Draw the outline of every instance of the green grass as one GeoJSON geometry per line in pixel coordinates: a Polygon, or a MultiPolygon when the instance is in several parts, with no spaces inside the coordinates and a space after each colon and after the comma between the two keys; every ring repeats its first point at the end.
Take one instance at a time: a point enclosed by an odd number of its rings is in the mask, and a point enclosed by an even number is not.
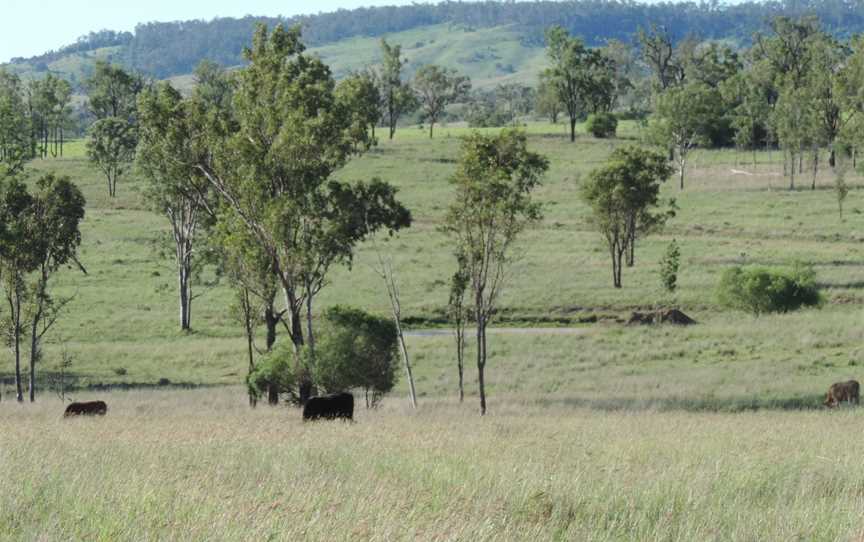
{"type": "MultiPolygon", "coordinates": [[[[826,411],[819,406],[830,383],[863,376],[864,344],[861,244],[864,238],[862,179],[852,175],[844,220],[838,218],[830,171],[821,172],[816,190],[786,191],[777,154],[760,153],[754,169],[750,156],[728,151],[697,151],[683,193],[672,181],[663,186],[663,198],[676,198],[680,211],[662,232],[639,241],[636,268],[624,270],[624,289],[612,288],[608,255],[578,196],[579,181],[616,146],[635,142],[639,128],[625,122],[620,140],[600,141],[583,134],[571,145],[561,126],[529,123],[529,147],[550,157],[552,167],[537,195],[546,210],[544,219],[519,245],[523,254],[501,299],[500,321],[511,326],[556,326],[597,316],[600,321],[563,332],[491,332],[487,376],[490,415],[478,418],[473,345],[468,342],[465,405],[457,404],[453,338],[446,333],[408,336],[420,399],[420,411],[409,411],[403,381],[378,411],[358,410],[358,424],[302,424],[292,408],[248,408],[242,386],[246,365],[240,329],[229,317],[231,291],[220,285],[193,303],[193,333],[179,333],[172,261],[159,258],[152,242],[167,227],[164,219],[146,209],[141,181],[133,176],[121,181],[112,201],[101,177],[86,161],[82,142],[70,142],[65,158],[31,163],[30,178],[50,170],[69,175],[82,187],[88,202],[81,258],[89,274],[64,269],[54,284],[58,294],[77,296],[47,345],[39,374],[54,382],[63,351],[74,358],[68,379],[73,399],[106,398],[111,408],[103,420],[61,420],[63,404],[46,389],[35,405],[10,402],[11,362],[2,361],[0,477],[0,539],[9,540],[275,539],[346,540],[850,540],[862,537],[861,410],[826,411]],[[757,317],[719,308],[714,293],[721,272],[731,264],[790,265],[797,260],[814,264],[828,301],[822,309],[757,317]],[[633,310],[676,304],[699,322],[695,327],[627,326],[620,322],[633,310]],[[672,237],[682,246],[682,268],[675,298],[660,291],[659,260],[672,237]],[[162,387],[202,387],[194,390],[105,391],[103,386],[162,387]]],[[[438,229],[453,191],[446,180],[453,172],[464,125],[443,125],[432,142],[418,127],[408,127],[337,174],[344,181],[379,177],[400,187],[399,196],[414,213],[415,226],[383,246],[394,255],[405,316],[416,326],[441,323],[454,263],[449,242],[438,229]]],[[[387,314],[388,302],[369,246],[360,247],[353,269],[338,268],[316,303],[317,312],[338,302],[387,314]]]]}
{"type": "MultiPolygon", "coordinates": [[[[701,401],[719,394],[745,402],[771,388],[780,402],[821,392],[831,381],[855,375],[845,364],[860,362],[861,263],[855,255],[864,239],[860,179],[853,177],[844,220],[839,220],[829,172],[822,172],[818,190],[785,191],[777,154],[760,153],[755,171],[748,156],[728,151],[696,152],[683,193],[671,181],[663,187],[663,198],[676,198],[680,211],[663,232],[640,240],[636,268],[624,270],[624,289],[612,288],[608,257],[600,236],[591,229],[578,194],[579,179],[601,163],[614,146],[633,142],[639,131],[633,123],[623,123],[621,140],[603,141],[582,134],[575,145],[567,141],[563,127],[531,122],[527,127],[531,148],[550,157],[552,167],[537,195],[546,210],[543,222],[523,237],[522,256],[501,299],[501,320],[509,325],[560,325],[596,316],[602,319],[583,337],[495,337],[490,372],[492,390],[539,392],[575,397],[594,389],[602,397],[608,390],[601,383],[627,372],[673,383],[684,374],[693,374],[693,388],[677,394],[667,386],[658,387],[657,398],[670,394],[701,401]],[[814,264],[829,303],[823,310],[755,318],[718,308],[713,291],[725,266],[752,263],[783,266],[804,260],[814,264]],[[691,330],[628,329],[614,322],[633,311],[674,302],[702,323],[691,330]],[[661,291],[658,270],[663,251],[673,237],[682,245],[680,290],[673,300],[661,291]],[[602,364],[589,364],[591,358],[608,360],[602,364]]],[[[110,200],[100,175],[85,161],[82,142],[70,142],[63,160],[34,161],[31,175],[53,170],[69,175],[82,186],[88,201],[81,258],[89,273],[66,270],[54,282],[59,295],[76,295],[70,311],[51,336],[42,370],[47,375],[56,368],[64,349],[74,357],[72,373],[79,386],[106,383],[153,384],[164,378],[176,383],[229,384],[241,382],[245,365],[239,327],[228,316],[232,293],[223,285],[207,292],[193,304],[193,334],[178,332],[175,281],[171,260],[159,258],[153,240],[167,227],[164,219],[148,211],[141,195],[143,186],[134,176],[121,180],[118,198],[110,200]]],[[[352,162],[337,176],[347,181],[379,177],[400,187],[400,197],[415,215],[414,227],[382,246],[393,254],[408,322],[441,324],[454,264],[449,241],[437,231],[452,193],[447,178],[452,173],[464,125],[443,125],[433,141],[416,127],[401,128],[395,141],[382,141],[377,149],[352,162]]],[[[368,245],[360,247],[353,269],[339,268],[316,302],[318,311],[337,302],[387,314],[388,302],[382,283],[371,267],[376,258],[368,245]]],[[[411,346],[422,380],[419,392],[436,397],[453,391],[452,349],[448,340],[440,337],[411,337],[411,346]]],[[[8,382],[11,366],[0,367],[8,382]]]]}

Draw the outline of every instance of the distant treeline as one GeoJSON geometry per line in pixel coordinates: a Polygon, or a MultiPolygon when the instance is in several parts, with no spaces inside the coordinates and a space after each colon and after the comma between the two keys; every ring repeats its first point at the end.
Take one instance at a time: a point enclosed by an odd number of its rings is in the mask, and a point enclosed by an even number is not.
{"type": "Polygon", "coordinates": [[[133,34],[104,31],[79,39],[79,43],[30,61],[45,61],[48,56],[83,51],[105,46],[122,45],[124,50],[114,57],[130,68],[162,78],[191,72],[203,58],[228,66],[242,64],[242,48],[247,45],[257,23],[262,22],[272,26],[278,23],[301,24],[304,29],[304,42],[313,46],[357,36],[381,36],[427,25],[452,24],[475,29],[515,24],[524,30],[527,45],[543,46],[543,31],[551,25],[560,25],[574,35],[582,36],[588,45],[600,45],[611,39],[632,41],[638,28],[656,24],[665,26],[676,40],[692,35],[702,39],[730,39],[746,45],[754,32],[764,29],[767,21],[777,15],[791,16],[816,15],[827,30],[842,38],[864,31],[864,0],[788,0],[781,2],[748,2],[731,6],[721,6],[718,2],[645,4],[632,1],[583,0],[573,1],[522,1],[446,2],[435,5],[416,4],[411,6],[362,8],[317,15],[288,18],[247,17],[240,19],[227,18],[202,21],[139,24],[133,34]]]}
{"type": "Polygon", "coordinates": [[[127,32],[118,32],[110,30],[103,30],[96,32],[90,32],[89,34],[79,37],[74,44],[65,46],[55,51],[51,51],[35,57],[29,58],[16,57],[11,60],[12,64],[21,63],[30,63],[35,65],[44,64],[54,61],[71,54],[82,53],[106,47],[110,47],[127,45],[134,40],[134,34],[127,32]]]}

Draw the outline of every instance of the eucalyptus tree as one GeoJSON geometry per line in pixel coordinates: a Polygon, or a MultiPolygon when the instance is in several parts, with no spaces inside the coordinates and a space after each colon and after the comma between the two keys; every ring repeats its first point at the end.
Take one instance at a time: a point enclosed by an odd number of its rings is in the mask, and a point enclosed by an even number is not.
{"type": "Polygon", "coordinates": [[[30,342],[30,363],[29,393],[31,401],[35,400],[35,368],[41,354],[41,341],[57,320],[69,299],[53,299],[48,290],[49,279],[63,266],[73,262],[78,265],[77,250],[81,240],[79,226],[84,214],[85,201],[77,187],[67,178],[50,174],[39,179],[36,184],[36,192],[32,195],[23,183],[13,176],[0,181],[0,278],[8,311],[5,319],[6,335],[14,357],[17,400],[24,401],[21,369],[22,341],[29,336],[30,342]]]}
{"type": "Polygon", "coordinates": [[[30,239],[35,277],[30,280],[29,319],[30,358],[29,371],[29,398],[31,402],[35,401],[36,385],[36,365],[42,356],[41,342],[61,316],[63,310],[73,298],[59,298],[52,296],[49,290],[50,279],[63,267],[72,264],[84,272],[84,268],[78,261],[77,252],[82,240],[80,226],[85,214],[85,199],[78,187],[67,177],[58,177],[50,173],[37,181],[31,207],[24,218],[29,224],[27,228],[30,239]]]}
{"type": "Polygon", "coordinates": [[[434,127],[448,106],[466,98],[471,88],[470,78],[460,75],[454,70],[445,68],[435,65],[424,65],[415,74],[413,86],[424,117],[429,124],[429,138],[433,137],[434,127]]]}
{"type": "Polygon", "coordinates": [[[97,61],[92,76],[87,79],[85,83],[88,99],[88,108],[94,117],[99,120],[110,118],[120,118],[134,125],[137,108],[137,96],[145,87],[143,78],[125,71],[122,67],[103,61],[97,61]]]}
{"type": "Polygon", "coordinates": [[[622,271],[625,255],[635,242],[638,232],[647,230],[663,222],[669,217],[669,213],[658,212],[660,185],[674,173],[663,154],[631,146],[618,148],[613,151],[606,164],[592,171],[581,188],[581,196],[591,209],[591,221],[604,237],[612,260],[613,284],[615,288],[622,288],[622,271]]]}
{"type": "Polygon", "coordinates": [[[215,204],[208,182],[196,165],[210,154],[202,134],[206,123],[200,116],[194,100],[186,100],[168,83],[162,83],[157,89],[144,91],[139,101],[139,114],[140,129],[136,160],[138,169],[147,182],[146,197],[152,209],[167,218],[170,225],[175,262],[178,275],[179,319],[181,331],[191,330],[192,301],[196,298],[193,293],[193,279],[206,260],[202,255],[202,243],[196,242],[215,214],[215,204]]]}
{"type": "Polygon", "coordinates": [[[463,140],[457,170],[450,180],[455,188],[454,198],[449,207],[443,229],[453,239],[458,255],[464,255],[464,269],[472,299],[473,316],[476,323],[478,380],[481,416],[486,413],[485,369],[488,355],[486,330],[496,311],[501,293],[515,256],[514,247],[520,233],[541,217],[541,205],[532,199],[532,194],[549,165],[546,158],[527,149],[527,138],[523,132],[506,130],[495,137],[474,133],[463,140]]]}
{"type": "Polygon", "coordinates": [[[7,175],[13,175],[21,171],[25,163],[32,157],[31,142],[31,131],[23,95],[24,90],[19,77],[0,68],[0,179],[7,175]]]}
{"type": "MultiPolygon", "coordinates": [[[[211,154],[198,161],[197,166],[224,203],[224,211],[245,227],[248,235],[272,263],[272,269],[284,297],[287,330],[293,344],[298,368],[302,346],[307,346],[314,363],[313,299],[325,285],[328,271],[335,264],[351,264],[355,245],[380,228],[395,230],[410,225],[410,214],[395,198],[395,188],[376,179],[368,183],[343,184],[330,178],[359,149],[368,143],[370,135],[352,130],[350,106],[338,98],[330,70],[316,56],[306,56],[298,28],[287,30],[280,25],[271,32],[262,25],[256,30],[251,47],[243,53],[249,65],[236,75],[232,128],[210,143],[211,154]]],[[[301,392],[301,401],[309,395],[308,377],[301,392]]]]}
{"type": "Polygon", "coordinates": [[[673,150],[673,156],[678,165],[680,190],[684,188],[685,170],[690,152],[693,148],[708,141],[709,130],[715,125],[722,114],[722,98],[719,91],[702,83],[689,83],[668,89],[658,96],[655,114],[654,135],[656,141],[665,147],[673,150]]]}
{"type": "Polygon", "coordinates": [[[615,100],[615,69],[613,60],[598,51],[587,48],[581,39],[570,36],[565,29],[555,25],[546,31],[547,54],[551,67],[543,72],[543,76],[554,88],[568,115],[570,122],[570,139],[575,142],[575,129],[578,119],[586,112],[605,112],[610,110],[615,100]]]}
{"type": "Polygon", "coordinates": [[[352,74],[340,82],[336,89],[337,98],[350,109],[351,115],[350,125],[358,132],[354,137],[365,144],[376,144],[376,127],[380,121],[382,114],[380,105],[381,101],[381,95],[373,72],[366,71],[352,74]],[[371,138],[367,139],[366,132],[371,133],[371,138]]]}
{"type": "Polygon", "coordinates": [[[132,167],[138,140],[137,128],[124,119],[116,117],[108,117],[97,121],[90,127],[86,144],[86,151],[89,159],[104,175],[107,181],[108,193],[111,198],[116,197],[117,181],[132,167]]]}
{"type": "Polygon", "coordinates": [[[418,105],[415,95],[410,85],[402,80],[402,72],[407,62],[402,56],[400,45],[390,45],[383,37],[381,41],[382,63],[378,77],[379,90],[381,101],[383,119],[389,129],[389,139],[393,139],[396,131],[398,122],[401,117],[416,110],[418,105]]]}

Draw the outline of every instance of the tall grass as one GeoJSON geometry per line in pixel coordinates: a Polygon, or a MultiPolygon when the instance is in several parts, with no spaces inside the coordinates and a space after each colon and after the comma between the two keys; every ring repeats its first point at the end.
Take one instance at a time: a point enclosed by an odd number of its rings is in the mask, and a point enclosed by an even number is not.
{"type": "Polygon", "coordinates": [[[63,420],[59,401],[44,401],[33,407],[0,409],[0,531],[4,540],[491,540],[850,540],[862,534],[864,475],[860,411],[789,413],[698,414],[682,412],[600,412],[577,408],[534,406],[522,396],[495,397],[490,416],[480,420],[473,408],[446,401],[427,401],[419,412],[409,412],[402,401],[389,400],[380,411],[359,411],[356,424],[330,423],[302,424],[297,411],[285,408],[250,410],[239,387],[217,391],[113,393],[107,396],[110,411],[105,418],[63,420]]]}

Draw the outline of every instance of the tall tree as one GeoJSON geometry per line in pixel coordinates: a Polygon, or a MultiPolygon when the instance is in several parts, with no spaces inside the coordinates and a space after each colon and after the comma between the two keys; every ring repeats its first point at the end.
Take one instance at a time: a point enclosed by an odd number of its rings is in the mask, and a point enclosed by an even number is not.
{"type": "Polygon", "coordinates": [[[30,232],[29,213],[33,206],[33,198],[23,183],[14,176],[0,177],[0,278],[8,311],[4,320],[7,343],[13,353],[17,402],[24,402],[24,393],[21,366],[21,359],[23,354],[22,343],[26,335],[26,308],[28,297],[27,275],[37,267],[37,240],[30,232]]]}
{"type": "Polygon", "coordinates": [[[31,131],[27,115],[27,111],[23,96],[23,89],[20,79],[15,75],[8,72],[0,67],[0,179],[7,175],[13,175],[21,171],[26,161],[32,157],[31,144],[31,131]]]}
{"type": "Polygon", "coordinates": [[[558,96],[569,116],[571,141],[575,141],[575,127],[578,120],[586,111],[595,112],[608,111],[615,102],[615,74],[613,61],[596,50],[587,49],[581,39],[570,36],[565,29],[555,26],[546,31],[547,56],[552,66],[543,73],[544,78],[556,88],[558,96]]]}
{"type": "Polygon", "coordinates": [[[592,221],[605,238],[612,260],[613,284],[615,288],[622,288],[622,271],[625,255],[636,239],[637,232],[664,220],[669,215],[653,212],[659,203],[660,184],[674,173],[663,154],[634,147],[622,147],[614,150],[605,165],[592,171],[581,189],[581,195],[592,211],[592,221]]]}
{"type": "Polygon", "coordinates": [[[381,96],[384,120],[389,129],[389,139],[393,140],[399,119],[405,114],[413,112],[418,106],[414,93],[409,84],[402,81],[402,71],[407,61],[402,58],[400,45],[391,45],[382,37],[381,46],[383,58],[378,79],[380,87],[379,91],[381,96]]]}
{"type": "Polygon", "coordinates": [[[655,76],[658,88],[661,92],[684,81],[685,74],[684,66],[676,52],[671,36],[665,27],[652,24],[649,30],[639,29],[638,36],[643,58],[655,76]]]}
{"type": "Polygon", "coordinates": [[[519,234],[541,216],[540,204],[532,200],[531,194],[548,168],[547,158],[527,150],[527,138],[523,132],[506,130],[497,136],[486,136],[475,133],[464,139],[456,172],[450,181],[455,186],[455,195],[447,214],[444,229],[454,240],[459,254],[463,254],[472,297],[477,339],[477,363],[481,416],[486,413],[485,369],[488,355],[486,329],[493,318],[508,271],[514,258],[513,249],[519,234]]]}
{"type": "Polygon", "coordinates": [[[195,101],[185,99],[168,83],[162,83],[158,89],[142,93],[139,103],[140,137],[136,160],[139,169],[148,183],[146,196],[153,210],[165,216],[169,221],[178,279],[180,329],[186,331],[191,329],[191,313],[193,298],[193,278],[205,260],[199,253],[201,248],[196,240],[215,212],[208,182],[195,165],[208,157],[209,152],[206,146],[202,146],[204,122],[196,116],[195,101]]]}
{"type": "Polygon", "coordinates": [[[715,125],[722,113],[722,100],[719,91],[701,83],[690,83],[680,86],[669,88],[658,97],[656,110],[655,137],[664,147],[673,149],[679,171],[680,189],[684,188],[685,170],[690,151],[699,144],[707,141],[710,128],[715,125]]]}
{"type": "Polygon", "coordinates": [[[454,70],[449,69],[434,65],[424,65],[416,73],[414,79],[414,88],[425,119],[429,124],[429,138],[433,137],[434,127],[449,104],[456,103],[466,98],[471,88],[470,78],[460,75],[454,70]]]}
{"type": "Polygon", "coordinates": [[[563,105],[559,97],[555,86],[545,77],[541,76],[539,85],[536,94],[536,98],[535,109],[537,114],[547,117],[553,124],[557,124],[559,117],[562,113],[563,105]]]}
{"type": "MultiPolygon", "coordinates": [[[[351,119],[350,124],[356,132],[354,138],[358,141],[373,145],[377,144],[375,132],[377,124],[381,121],[381,95],[373,72],[366,71],[352,74],[340,82],[336,89],[337,98],[351,111],[351,119]],[[367,132],[371,133],[371,137],[367,137],[367,132]]],[[[357,150],[366,150],[365,147],[357,150]]]]}
{"type": "MultiPolygon", "coordinates": [[[[335,95],[335,83],[329,70],[318,58],[305,55],[299,29],[286,30],[278,25],[272,33],[260,25],[245,56],[250,65],[238,73],[234,103],[234,127],[221,142],[211,143],[212,155],[196,164],[239,222],[245,226],[249,235],[270,260],[284,297],[288,320],[288,332],[294,345],[298,369],[300,348],[306,344],[314,361],[313,299],[324,286],[327,273],[333,264],[351,262],[355,245],[377,229],[398,229],[410,223],[410,213],[395,200],[395,189],[380,181],[347,185],[329,179],[369,137],[360,140],[350,121],[350,111],[335,95]]],[[[305,400],[311,390],[308,376],[300,400],[305,400]]]]}
{"type": "Polygon", "coordinates": [[[116,194],[117,182],[133,163],[138,138],[137,129],[126,120],[116,117],[110,117],[96,121],[90,128],[86,147],[88,157],[106,177],[109,196],[113,198],[116,194]]]}
{"type": "Polygon", "coordinates": [[[454,327],[454,334],[456,341],[456,349],[459,399],[461,404],[464,400],[464,364],[465,342],[465,329],[469,314],[469,309],[465,303],[465,295],[468,288],[470,278],[467,272],[467,261],[465,255],[457,252],[457,270],[451,278],[451,288],[448,303],[449,314],[454,327]]]}
{"type": "Polygon", "coordinates": [[[36,184],[37,189],[26,219],[29,223],[28,233],[33,244],[34,277],[31,281],[29,307],[30,325],[29,398],[31,402],[35,401],[36,385],[36,365],[42,356],[41,342],[58,320],[64,308],[73,298],[54,298],[49,291],[49,280],[62,267],[73,263],[84,272],[77,258],[77,251],[81,241],[80,225],[85,213],[85,199],[78,187],[67,177],[59,177],[49,174],[40,178],[36,184]]]}
{"type": "Polygon", "coordinates": [[[140,76],[131,74],[119,66],[103,61],[97,61],[93,74],[85,83],[88,97],[88,108],[96,119],[117,118],[125,120],[134,126],[137,107],[137,97],[144,87],[144,81],[140,76]]]}

